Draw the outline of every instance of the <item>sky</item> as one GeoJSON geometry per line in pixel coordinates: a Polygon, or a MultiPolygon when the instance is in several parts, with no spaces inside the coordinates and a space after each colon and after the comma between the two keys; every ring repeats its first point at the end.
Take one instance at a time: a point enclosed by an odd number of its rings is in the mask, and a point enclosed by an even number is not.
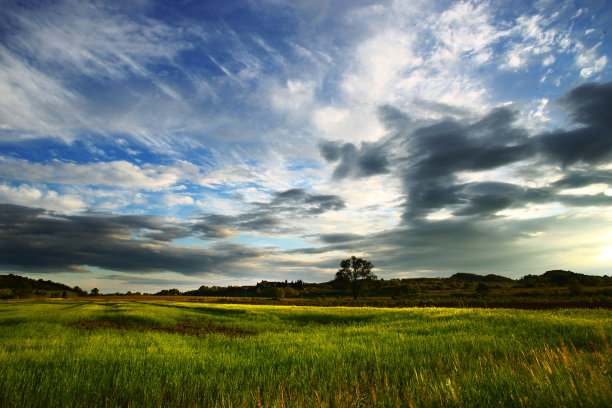
{"type": "Polygon", "coordinates": [[[370,260],[381,278],[444,277],[460,272],[518,277],[558,269],[597,275],[612,274],[612,86],[611,52],[612,4],[607,1],[431,1],[282,0],[192,1],[3,1],[0,10],[0,271],[111,292],[197,289],[201,285],[250,285],[262,280],[331,281],[341,260],[354,255],[370,260]]]}

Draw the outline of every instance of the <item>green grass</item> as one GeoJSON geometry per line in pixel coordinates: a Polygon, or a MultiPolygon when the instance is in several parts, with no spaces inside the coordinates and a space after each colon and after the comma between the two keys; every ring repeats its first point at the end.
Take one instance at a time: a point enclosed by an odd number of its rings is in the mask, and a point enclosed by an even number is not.
{"type": "Polygon", "coordinates": [[[441,406],[607,407],[612,400],[611,313],[604,310],[566,310],[544,311],[424,308],[419,309],[331,308],[160,302],[109,302],[60,301],[52,302],[0,304],[0,407],[184,406],[189,407],[350,407],[441,406]],[[196,333],[183,334],[181,327],[196,327],[196,333]]]}

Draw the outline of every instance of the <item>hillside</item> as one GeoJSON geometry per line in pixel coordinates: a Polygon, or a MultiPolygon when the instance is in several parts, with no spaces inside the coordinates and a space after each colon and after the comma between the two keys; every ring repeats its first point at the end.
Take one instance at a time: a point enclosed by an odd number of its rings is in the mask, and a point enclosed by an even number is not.
{"type": "Polygon", "coordinates": [[[612,285],[612,277],[604,276],[596,276],[588,275],[562,270],[550,270],[541,275],[527,275],[518,280],[519,283],[528,286],[536,286],[540,285],[553,286],[568,286],[574,284],[578,284],[588,286],[607,286],[612,285]]]}
{"type": "Polygon", "coordinates": [[[12,274],[7,275],[0,275],[0,299],[20,298],[41,297],[73,297],[86,294],[78,287],[72,288],[64,284],[42,279],[37,280],[12,274]]]}
{"type": "Polygon", "coordinates": [[[479,275],[471,273],[457,273],[448,278],[452,280],[472,282],[514,282],[513,279],[497,275],[492,274],[484,275],[479,275]]]}

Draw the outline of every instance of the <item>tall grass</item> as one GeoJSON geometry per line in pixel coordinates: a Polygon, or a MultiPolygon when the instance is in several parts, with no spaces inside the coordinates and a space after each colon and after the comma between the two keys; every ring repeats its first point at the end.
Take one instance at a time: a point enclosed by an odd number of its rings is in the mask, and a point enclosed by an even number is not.
{"type": "Polygon", "coordinates": [[[594,310],[527,311],[496,309],[425,309],[331,308],[201,304],[171,302],[61,302],[0,304],[0,407],[184,406],[189,407],[364,407],[427,406],[606,407],[612,400],[612,364],[611,355],[612,321],[609,311],[594,310]],[[187,321],[225,329],[192,335],[161,330],[187,321]],[[74,325],[84,321],[96,324],[74,325]]]}

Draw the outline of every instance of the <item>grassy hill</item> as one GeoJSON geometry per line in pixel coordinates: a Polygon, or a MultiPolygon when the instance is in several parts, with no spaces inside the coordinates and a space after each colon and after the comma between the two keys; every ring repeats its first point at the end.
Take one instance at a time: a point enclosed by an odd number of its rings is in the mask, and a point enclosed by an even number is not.
{"type": "Polygon", "coordinates": [[[37,280],[11,274],[7,275],[0,275],[0,299],[22,298],[43,297],[53,297],[57,298],[61,297],[65,298],[85,295],[86,293],[77,287],[72,288],[64,284],[42,279],[37,280]]]}

